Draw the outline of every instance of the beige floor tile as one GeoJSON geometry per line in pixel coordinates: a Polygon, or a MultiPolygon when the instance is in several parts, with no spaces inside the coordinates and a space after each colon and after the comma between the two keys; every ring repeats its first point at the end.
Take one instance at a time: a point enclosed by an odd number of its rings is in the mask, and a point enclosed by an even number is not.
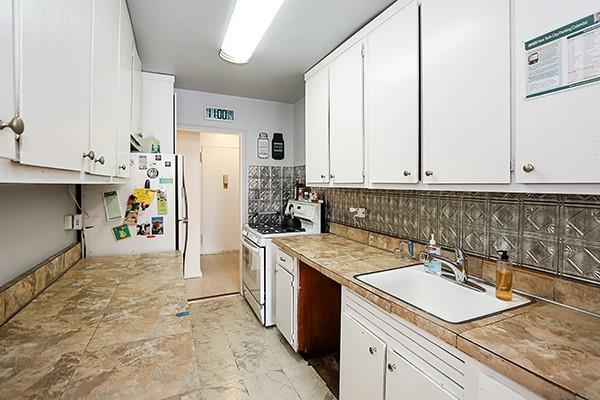
{"type": "Polygon", "coordinates": [[[296,365],[296,366],[284,368],[284,372],[291,382],[302,400],[323,400],[336,399],[329,390],[326,385],[313,368],[307,365],[296,365]]]}
{"type": "Polygon", "coordinates": [[[243,381],[240,381],[206,389],[202,389],[201,392],[204,400],[251,400],[248,391],[243,381]]]}
{"type": "Polygon", "coordinates": [[[244,379],[244,383],[249,393],[252,400],[299,400],[299,397],[291,382],[282,370],[275,370],[264,373],[250,376],[244,379]]]}
{"type": "Polygon", "coordinates": [[[232,357],[231,359],[210,361],[205,363],[199,363],[198,374],[201,388],[210,388],[222,386],[222,385],[236,382],[242,379],[244,375],[238,368],[235,361],[232,357]]]}
{"type": "Polygon", "coordinates": [[[200,390],[190,392],[173,396],[163,399],[164,400],[205,400],[200,390]]]}
{"type": "Polygon", "coordinates": [[[199,382],[194,365],[193,342],[191,334],[182,334],[109,346],[93,351],[85,352],[65,392],[64,399],[125,399],[129,400],[142,399],[147,400],[162,399],[182,393],[199,390],[199,382]]]}
{"type": "Polygon", "coordinates": [[[239,251],[226,253],[206,255],[201,256],[202,272],[203,276],[200,278],[188,279],[185,281],[187,294],[189,299],[194,299],[218,296],[226,294],[239,292],[240,288],[239,261],[239,251]]]}

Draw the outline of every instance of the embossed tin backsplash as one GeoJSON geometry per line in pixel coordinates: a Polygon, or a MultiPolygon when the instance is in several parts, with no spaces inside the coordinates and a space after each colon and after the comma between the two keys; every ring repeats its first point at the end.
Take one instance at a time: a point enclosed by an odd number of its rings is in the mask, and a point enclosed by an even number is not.
{"type": "Polygon", "coordinates": [[[273,225],[281,223],[281,215],[287,203],[287,201],[294,197],[295,185],[296,179],[304,183],[304,166],[299,166],[295,167],[289,166],[248,166],[248,223],[261,223],[273,225]]]}
{"type": "Polygon", "coordinates": [[[330,203],[330,221],[376,232],[424,242],[434,233],[439,244],[446,247],[458,246],[469,253],[487,257],[496,257],[498,249],[508,249],[511,259],[522,266],[600,284],[600,196],[500,193],[411,191],[323,188],[318,188],[319,196],[330,203]],[[349,207],[367,207],[367,217],[363,219],[354,218],[349,211],[349,207]]]}

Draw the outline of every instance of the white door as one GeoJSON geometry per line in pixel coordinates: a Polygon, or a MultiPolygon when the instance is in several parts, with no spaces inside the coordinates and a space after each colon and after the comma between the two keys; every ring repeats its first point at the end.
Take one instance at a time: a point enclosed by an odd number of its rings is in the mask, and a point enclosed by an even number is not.
{"type": "Polygon", "coordinates": [[[510,2],[506,0],[455,0],[423,0],[421,8],[422,24],[422,125],[423,182],[428,183],[510,183],[510,87],[510,2]]]}
{"type": "Polygon", "coordinates": [[[316,183],[325,183],[329,182],[330,169],[329,162],[329,73],[328,68],[324,68],[318,72],[307,80],[305,86],[305,150],[306,178],[307,184],[316,183]]]}
{"type": "Polygon", "coordinates": [[[118,123],[116,136],[117,172],[117,176],[122,177],[129,177],[129,146],[132,123],[132,96],[133,74],[133,52],[134,40],[129,16],[125,0],[121,0],[121,6],[119,30],[119,54],[118,95],[118,123]]]}
{"type": "Polygon", "coordinates": [[[413,399],[442,400],[456,400],[457,398],[442,388],[439,384],[432,380],[426,375],[404,358],[392,351],[388,351],[387,356],[387,370],[385,382],[386,400],[413,399]]]}
{"type": "Polygon", "coordinates": [[[343,312],[341,324],[340,383],[340,400],[384,400],[384,383],[386,348],[385,343],[347,314],[343,312]]]}
{"type": "Polygon", "coordinates": [[[417,183],[419,179],[419,28],[418,5],[414,0],[386,21],[368,36],[368,46],[366,74],[367,98],[366,102],[367,118],[367,135],[369,142],[369,182],[374,183],[417,183]]]}
{"type": "Polygon", "coordinates": [[[210,254],[236,250],[239,248],[240,224],[239,148],[203,146],[202,151],[201,205],[202,211],[201,223],[202,235],[202,254],[210,254]]]}
{"type": "Polygon", "coordinates": [[[21,115],[26,125],[26,133],[21,136],[20,159],[23,164],[72,170],[87,169],[89,161],[81,156],[89,150],[90,95],[92,26],[92,0],[39,0],[37,1],[20,1],[21,13],[21,58],[20,62],[22,83],[21,102],[21,115]]]}
{"type": "Polygon", "coordinates": [[[330,177],[333,183],[364,183],[363,171],[364,167],[363,86],[363,43],[359,42],[347,50],[332,62],[329,68],[330,74],[330,154],[331,166],[330,177]]]}
{"type": "Polygon", "coordinates": [[[294,312],[293,308],[294,300],[294,282],[293,275],[283,268],[276,264],[275,272],[276,286],[276,324],[278,329],[291,345],[293,342],[292,337],[294,333],[293,330],[293,324],[294,312]]]}
{"type": "Polygon", "coordinates": [[[141,61],[137,50],[134,45],[133,52],[133,97],[132,102],[133,106],[133,114],[132,129],[133,133],[137,133],[141,132],[141,118],[142,106],[141,102],[142,98],[142,88],[141,61]]]}
{"type": "Polygon", "coordinates": [[[95,158],[91,172],[95,174],[113,176],[116,172],[116,147],[118,112],[119,35],[120,0],[94,1],[94,23],[92,65],[92,75],[90,147],[95,153],[95,158]]]}
{"type": "MultiPolygon", "coordinates": [[[[515,167],[516,181],[520,183],[600,183],[600,141],[598,109],[600,102],[600,87],[598,83],[527,99],[527,70],[528,54],[539,51],[542,47],[525,51],[525,42],[586,17],[596,14],[600,9],[600,3],[596,0],[580,0],[576,1],[562,0],[553,1],[550,8],[545,0],[515,1],[515,15],[514,68],[515,74],[516,158],[515,167]]],[[[582,49],[587,45],[592,49],[592,43],[600,41],[599,28],[587,34],[578,36],[566,41],[556,41],[548,43],[544,48],[547,53],[558,44],[557,49],[568,62],[577,48],[582,49]]],[[[577,79],[575,74],[564,71],[563,76],[565,85],[577,79]]],[[[579,60],[583,65],[586,61],[593,65],[593,55],[586,60],[583,56],[579,60]]],[[[596,52],[596,70],[599,65],[596,52]]]]}
{"type": "MultiPolygon", "coordinates": [[[[13,29],[12,0],[0,0],[0,54],[2,54],[2,62],[0,62],[0,94],[0,121],[7,123],[17,114],[17,110],[15,102],[14,80],[13,40],[13,29]]],[[[9,128],[5,128],[0,131],[0,157],[15,158],[15,133],[9,128]]]]}

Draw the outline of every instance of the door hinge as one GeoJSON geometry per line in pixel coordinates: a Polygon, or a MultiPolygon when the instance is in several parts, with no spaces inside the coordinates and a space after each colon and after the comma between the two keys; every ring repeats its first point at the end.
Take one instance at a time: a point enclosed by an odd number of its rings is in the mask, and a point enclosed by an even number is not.
{"type": "Polygon", "coordinates": [[[203,154],[201,151],[199,154],[199,160],[201,164],[203,161],[203,154]]]}
{"type": "Polygon", "coordinates": [[[202,246],[203,242],[203,234],[200,234],[200,243],[202,246]]]}
{"type": "Polygon", "coordinates": [[[366,178],[366,172],[364,168],[362,171],[362,177],[365,178],[366,178]]]}
{"type": "Polygon", "coordinates": [[[361,57],[364,58],[365,56],[365,47],[364,42],[361,46],[361,57]]]}
{"type": "Polygon", "coordinates": [[[511,159],[510,162],[510,171],[512,174],[515,170],[515,160],[511,159]]]}

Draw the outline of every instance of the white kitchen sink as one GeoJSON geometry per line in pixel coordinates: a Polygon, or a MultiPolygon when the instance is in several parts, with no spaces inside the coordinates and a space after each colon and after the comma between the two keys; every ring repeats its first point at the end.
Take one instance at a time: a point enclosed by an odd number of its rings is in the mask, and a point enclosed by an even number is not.
{"type": "Polygon", "coordinates": [[[513,299],[509,301],[498,300],[495,296],[495,287],[477,283],[487,291],[479,292],[459,285],[444,278],[426,272],[422,263],[411,267],[399,268],[354,276],[355,278],[396,298],[450,323],[461,323],[477,319],[524,305],[532,301],[527,298],[513,293],[513,299]]]}

